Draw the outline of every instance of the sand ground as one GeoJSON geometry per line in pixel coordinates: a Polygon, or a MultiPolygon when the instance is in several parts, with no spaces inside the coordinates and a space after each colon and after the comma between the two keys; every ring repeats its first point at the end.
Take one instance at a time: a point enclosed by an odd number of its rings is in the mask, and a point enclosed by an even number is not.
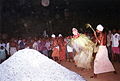
{"type": "Polygon", "coordinates": [[[79,74],[84,77],[87,81],[120,81],[120,63],[116,62],[112,62],[117,72],[117,74],[115,74],[112,72],[111,72],[100,74],[96,77],[98,78],[91,78],[89,77],[93,75],[93,69],[89,70],[83,70],[83,71],[79,68],[74,66],[76,65],[72,62],[68,62],[64,61],[66,62],[61,62],[61,66],[62,65],[71,70],[79,74]]]}

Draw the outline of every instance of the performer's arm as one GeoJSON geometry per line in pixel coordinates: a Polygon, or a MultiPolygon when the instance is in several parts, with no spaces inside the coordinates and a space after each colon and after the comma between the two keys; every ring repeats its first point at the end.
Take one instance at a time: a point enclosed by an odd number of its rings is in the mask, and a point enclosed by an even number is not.
{"type": "Polygon", "coordinates": [[[100,45],[106,45],[107,40],[106,33],[102,33],[101,36],[101,40],[100,38],[101,41],[100,45]]]}
{"type": "Polygon", "coordinates": [[[94,35],[96,39],[96,42],[100,44],[100,40],[98,38],[96,34],[96,32],[94,32],[94,35]]]}

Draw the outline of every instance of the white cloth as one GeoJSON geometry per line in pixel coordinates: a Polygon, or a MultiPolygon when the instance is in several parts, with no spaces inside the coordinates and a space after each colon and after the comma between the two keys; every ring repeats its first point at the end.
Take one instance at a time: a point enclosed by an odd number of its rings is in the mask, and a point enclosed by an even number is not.
{"type": "Polygon", "coordinates": [[[18,44],[21,44],[19,43],[23,40],[18,40],[18,44]]]}
{"type": "Polygon", "coordinates": [[[113,66],[108,57],[108,52],[106,46],[99,46],[98,53],[97,51],[96,57],[94,61],[94,74],[98,74],[112,71],[116,71],[115,70],[113,66]]]}
{"type": "Polygon", "coordinates": [[[54,47],[57,48],[59,51],[59,46],[54,47]]]}
{"type": "Polygon", "coordinates": [[[52,34],[51,37],[54,38],[56,37],[55,34],[52,34]]]}
{"type": "Polygon", "coordinates": [[[39,43],[35,42],[33,44],[33,49],[38,50],[38,44],[39,43]]]}
{"type": "Polygon", "coordinates": [[[73,52],[73,48],[68,45],[67,46],[67,52],[73,52]]]}
{"type": "Polygon", "coordinates": [[[6,44],[5,46],[5,43],[1,43],[0,46],[1,47],[2,45],[5,49],[6,44]]]}
{"type": "Polygon", "coordinates": [[[6,49],[8,54],[10,53],[10,48],[9,41],[6,45],[6,49]]]}
{"type": "Polygon", "coordinates": [[[114,34],[113,36],[113,33],[111,39],[112,43],[112,47],[118,47],[119,46],[119,42],[120,38],[119,40],[120,35],[118,33],[114,34]]]}
{"type": "Polygon", "coordinates": [[[10,47],[10,55],[13,55],[16,51],[17,53],[17,51],[16,47],[10,47]]]}
{"type": "Polygon", "coordinates": [[[100,24],[99,24],[96,29],[100,31],[103,31],[104,27],[100,24]]]}
{"type": "Polygon", "coordinates": [[[48,49],[46,50],[51,50],[50,47],[50,42],[48,40],[45,45],[45,47],[48,49]]]}

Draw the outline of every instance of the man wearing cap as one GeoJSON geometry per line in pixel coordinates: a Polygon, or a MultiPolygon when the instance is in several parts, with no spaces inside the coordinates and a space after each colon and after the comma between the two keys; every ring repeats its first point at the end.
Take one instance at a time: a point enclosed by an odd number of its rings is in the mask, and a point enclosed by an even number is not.
{"type": "Polygon", "coordinates": [[[96,32],[94,32],[96,40],[97,44],[98,42],[99,48],[94,61],[94,76],[91,76],[91,78],[93,78],[97,77],[97,74],[108,72],[112,72],[111,71],[115,73],[116,73],[116,72],[111,62],[108,57],[108,51],[106,47],[106,34],[104,33],[103,32],[104,27],[102,25],[98,25],[96,29],[96,32]],[[98,36],[96,34],[97,32],[98,36]]]}
{"type": "Polygon", "coordinates": [[[52,36],[52,46],[51,44],[52,52],[52,57],[54,61],[59,61],[57,62],[61,61],[59,59],[59,49],[58,40],[55,35],[56,34],[52,34],[51,38],[52,36]]]}

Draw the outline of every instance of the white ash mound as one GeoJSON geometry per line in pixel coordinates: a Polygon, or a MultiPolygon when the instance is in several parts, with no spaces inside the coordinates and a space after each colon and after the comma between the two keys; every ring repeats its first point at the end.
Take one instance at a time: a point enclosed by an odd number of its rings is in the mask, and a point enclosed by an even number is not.
{"type": "Polygon", "coordinates": [[[43,55],[37,51],[32,49],[24,49],[22,50],[21,50],[17,52],[12,56],[1,64],[0,65],[0,81],[87,81],[84,78],[74,72],[71,71],[57,63],[43,55]]]}

